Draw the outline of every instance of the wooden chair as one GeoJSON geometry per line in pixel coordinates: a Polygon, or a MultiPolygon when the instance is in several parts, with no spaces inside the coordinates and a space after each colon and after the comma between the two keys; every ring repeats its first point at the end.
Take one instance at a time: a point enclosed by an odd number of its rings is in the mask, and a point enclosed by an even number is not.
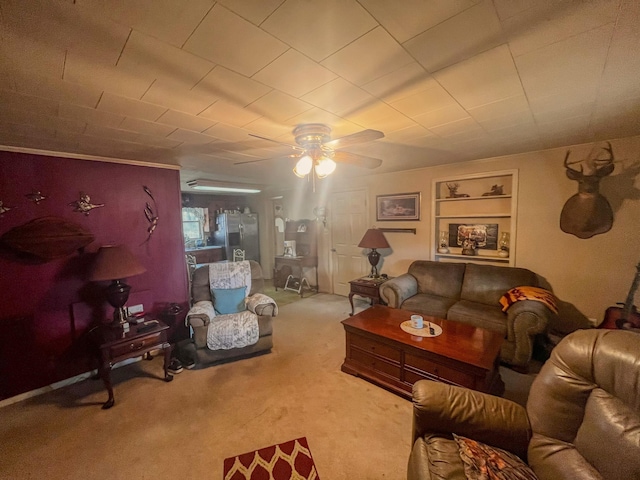
{"type": "Polygon", "coordinates": [[[245,259],[245,251],[241,249],[233,249],[233,261],[235,262],[240,261],[244,261],[245,259]]]}

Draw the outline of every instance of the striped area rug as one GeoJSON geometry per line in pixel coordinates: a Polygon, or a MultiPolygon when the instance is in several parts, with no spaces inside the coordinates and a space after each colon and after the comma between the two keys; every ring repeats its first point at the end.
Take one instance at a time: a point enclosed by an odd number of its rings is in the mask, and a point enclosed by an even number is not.
{"type": "Polygon", "coordinates": [[[297,439],[228,458],[224,460],[224,480],[320,480],[305,436],[297,439]]]}

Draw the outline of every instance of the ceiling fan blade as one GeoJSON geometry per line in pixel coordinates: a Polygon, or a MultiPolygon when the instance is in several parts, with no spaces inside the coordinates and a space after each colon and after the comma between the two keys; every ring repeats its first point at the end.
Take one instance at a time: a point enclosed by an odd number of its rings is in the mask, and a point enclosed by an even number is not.
{"type": "Polygon", "coordinates": [[[274,157],[264,158],[253,160],[238,162],[234,163],[234,165],[239,165],[248,164],[266,161],[271,160],[277,160],[286,159],[297,158],[300,156],[296,154],[289,154],[291,155],[280,156],[274,157]]]}
{"type": "Polygon", "coordinates": [[[384,133],[380,131],[369,129],[359,132],[341,137],[325,143],[324,145],[333,149],[344,147],[357,144],[375,140],[384,137],[384,133]]]}
{"type": "Polygon", "coordinates": [[[289,147],[296,150],[303,151],[304,149],[296,145],[286,143],[282,142],[272,139],[253,134],[248,134],[253,137],[272,142],[285,146],[289,147]]]}
{"type": "Polygon", "coordinates": [[[342,151],[335,151],[334,155],[333,160],[337,162],[362,167],[373,169],[378,167],[382,164],[382,160],[372,157],[365,156],[348,152],[342,151]]]}

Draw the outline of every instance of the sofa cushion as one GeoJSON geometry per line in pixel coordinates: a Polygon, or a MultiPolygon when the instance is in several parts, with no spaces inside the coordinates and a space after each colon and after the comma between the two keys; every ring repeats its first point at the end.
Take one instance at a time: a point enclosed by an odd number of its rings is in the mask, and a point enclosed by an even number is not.
{"type": "Polygon", "coordinates": [[[446,318],[447,312],[456,301],[455,299],[435,295],[426,293],[419,293],[404,301],[401,306],[402,309],[413,311],[420,314],[432,316],[440,318],[446,318]]]}
{"type": "Polygon", "coordinates": [[[490,265],[480,265],[468,263],[466,267],[460,295],[461,299],[493,306],[499,306],[500,298],[509,290],[515,287],[522,286],[539,286],[536,274],[527,269],[512,267],[508,268],[490,265]]]}
{"type": "Polygon", "coordinates": [[[418,292],[432,294],[441,297],[445,297],[459,299],[463,276],[465,271],[465,264],[428,261],[413,261],[407,272],[416,278],[418,285],[418,292]]]}
{"type": "Polygon", "coordinates": [[[457,302],[448,310],[446,319],[460,322],[498,332],[506,336],[507,332],[507,315],[501,310],[500,306],[491,306],[466,300],[461,300],[457,302]]]}
{"type": "Polygon", "coordinates": [[[463,462],[465,474],[468,480],[538,480],[533,471],[516,455],[501,449],[497,448],[460,436],[453,434],[454,438],[457,443],[460,457],[463,462]]]}
{"type": "Polygon", "coordinates": [[[216,313],[221,315],[228,314],[238,313],[246,310],[246,305],[245,300],[247,287],[240,287],[236,288],[224,289],[212,288],[212,296],[214,299],[214,306],[216,313]]]}

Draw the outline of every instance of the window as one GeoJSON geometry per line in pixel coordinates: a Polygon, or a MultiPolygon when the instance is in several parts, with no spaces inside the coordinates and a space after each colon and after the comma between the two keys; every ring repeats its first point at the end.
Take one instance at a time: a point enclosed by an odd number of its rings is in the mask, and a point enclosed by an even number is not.
{"type": "Polygon", "coordinates": [[[183,233],[186,246],[203,246],[205,243],[205,232],[208,232],[208,209],[202,208],[186,208],[182,208],[182,215],[183,233]]]}

